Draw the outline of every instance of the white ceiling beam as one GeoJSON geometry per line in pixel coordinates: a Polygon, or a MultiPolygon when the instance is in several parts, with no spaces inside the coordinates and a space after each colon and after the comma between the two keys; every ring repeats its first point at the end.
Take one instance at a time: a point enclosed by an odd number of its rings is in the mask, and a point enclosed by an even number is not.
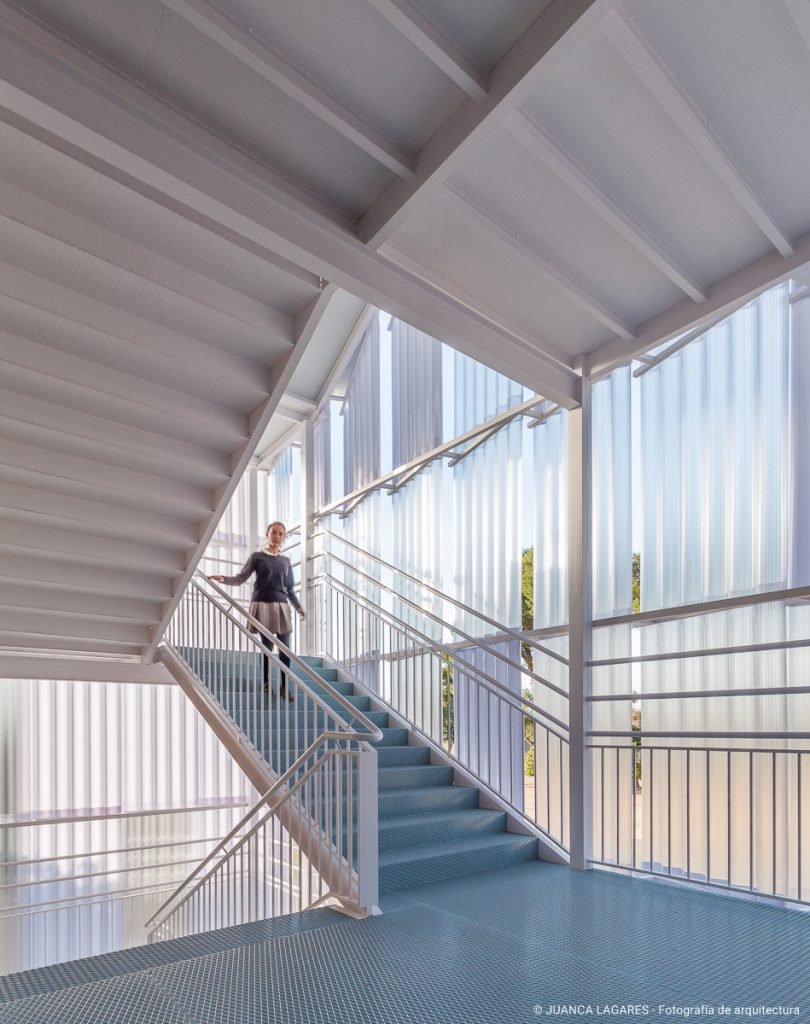
{"type": "Polygon", "coordinates": [[[614,200],[583,167],[531,118],[522,112],[516,112],[507,119],[505,126],[516,140],[535,157],[638,252],[695,302],[703,302],[706,297],[705,290],[696,277],[662,247],[649,232],[614,200]]]}
{"type": "Polygon", "coordinates": [[[228,452],[188,443],[67,408],[55,402],[47,402],[0,388],[0,437],[45,444],[54,450],[114,463],[138,471],[148,472],[210,487],[223,482],[229,473],[228,452]]]}
{"type": "Polygon", "coordinates": [[[247,354],[261,355],[273,340],[279,348],[293,345],[292,318],[268,306],[264,308],[264,324],[259,327],[218,311],[209,304],[190,298],[149,279],[45,233],[28,227],[15,219],[1,218],[4,258],[25,271],[48,280],[60,287],[140,318],[148,328],[157,326],[184,336],[201,340],[211,346],[230,350],[237,355],[247,354]]]}
{"type": "Polygon", "coordinates": [[[784,0],[785,4],[790,15],[793,19],[808,49],[810,49],[810,3],[806,0],[784,0]]]}
{"type": "Polygon", "coordinates": [[[793,254],[792,244],[723,143],[639,29],[623,11],[617,9],[610,12],[602,22],[602,30],[631,71],[675,122],[692,145],[700,154],[740,205],[783,257],[793,254]]]}
{"type": "MultiPolygon", "coordinates": [[[[24,70],[34,54],[37,61],[42,60],[54,71],[68,56],[68,64],[83,78],[86,74],[92,82],[91,91],[102,90],[117,109],[121,126],[133,110],[140,112],[154,128],[149,149],[151,157],[157,157],[163,146],[160,138],[167,135],[205,159],[223,167],[239,167],[241,174],[256,187],[282,202],[300,204],[349,230],[353,224],[351,218],[282,175],[255,154],[247,154],[228,139],[200,123],[143,86],[134,85],[132,80],[97,59],[88,52],[65,41],[64,37],[6,0],[0,0],[0,22],[4,32],[18,43],[13,59],[19,70],[24,70]]],[[[303,272],[299,265],[276,254],[270,261],[292,276],[299,277],[303,272]]],[[[44,87],[49,73],[42,68],[35,74],[44,87]]],[[[121,141],[126,139],[126,134],[112,130],[109,137],[121,141]]],[[[11,73],[9,60],[3,70],[11,73]]],[[[311,281],[311,274],[300,279],[311,281]]],[[[31,95],[40,95],[34,88],[31,95]]],[[[112,129],[116,117],[109,123],[112,129]]]]}
{"type": "Polygon", "coordinates": [[[84,353],[102,363],[120,359],[121,368],[137,374],[137,367],[144,367],[147,373],[158,373],[162,383],[179,382],[178,373],[182,371],[186,383],[177,388],[202,397],[209,395],[211,377],[221,381],[223,394],[236,396],[266,383],[266,370],[253,361],[165,328],[59,285],[36,274],[0,262],[0,320],[8,331],[80,355],[84,353]]]}
{"type": "Polygon", "coordinates": [[[298,422],[302,422],[308,418],[315,409],[315,403],[311,400],[296,394],[288,391],[283,396],[278,408],[278,413],[289,419],[293,419],[298,422]]]}
{"type": "Polygon", "coordinates": [[[134,343],[87,325],[43,307],[47,301],[52,307],[59,304],[45,281],[39,282],[43,295],[37,306],[2,293],[7,290],[19,294],[35,288],[37,279],[28,274],[24,289],[14,288],[15,272],[4,276],[0,265],[0,321],[6,333],[129,375],[136,379],[160,385],[197,399],[209,399],[211,394],[211,379],[217,379],[217,402],[237,406],[261,399],[267,374],[264,368],[232,356],[233,365],[226,369],[220,365],[229,358],[227,353],[202,347],[197,359],[190,355],[185,356],[168,346],[161,347],[161,333],[145,330],[141,336],[145,344],[134,343]]]}
{"type": "MultiPolygon", "coordinates": [[[[0,579],[0,609],[18,609],[28,616],[39,611],[49,617],[51,612],[87,619],[112,620],[110,624],[131,625],[146,627],[157,621],[159,602],[132,598],[126,595],[93,594],[52,588],[46,583],[9,583],[0,579]]],[[[0,611],[0,620],[10,629],[7,619],[0,611]]]]}
{"type": "MultiPolygon", "coordinates": [[[[462,296],[465,303],[472,313],[486,322],[493,324],[499,332],[513,340],[513,344],[545,364],[542,375],[546,388],[538,384],[534,390],[549,397],[554,393],[565,394],[572,380],[578,385],[578,372],[574,368],[571,360],[546,342],[529,333],[502,315],[492,310],[478,299],[466,293],[460,283],[444,277],[409,254],[389,242],[385,244],[380,253],[417,279],[426,281],[436,288],[457,297],[462,296]]],[[[499,352],[491,352],[477,358],[508,376],[515,377],[513,354],[507,359],[499,359],[499,352]]],[[[564,407],[571,408],[570,402],[562,401],[564,407]]]]}
{"type": "Polygon", "coordinates": [[[124,589],[120,568],[114,565],[84,565],[79,572],[74,564],[54,561],[47,553],[39,558],[26,553],[9,553],[4,555],[0,569],[0,581],[8,585],[28,584],[33,585],[37,583],[72,592],[113,596],[120,595],[123,588],[128,596],[156,602],[166,599],[170,588],[170,580],[165,577],[139,572],[127,573],[124,589]]]}
{"type": "Polygon", "coordinates": [[[528,261],[534,269],[538,271],[552,288],[563,295],[594,319],[627,340],[632,340],[635,336],[633,328],[617,314],[612,311],[544,257],[525,243],[491,214],[458,188],[447,185],[446,192],[462,204],[466,216],[485,229],[490,235],[499,240],[528,261]]]}
{"type": "Polygon", "coordinates": [[[327,283],[318,297],[299,312],[295,319],[296,343],[291,352],[277,361],[271,373],[271,390],[266,401],[256,408],[249,418],[250,435],[246,443],[231,456],[231,478],[215,492],[213,513],[200,527],[196,549],[189,557],[187,570],[173,582],[171,599],[162,606],[160,623],[152,629],[149,643],[144,650],[144,662],[153,660],[159,642],[195,570],[211,539],[232,495],[243,475],[289,383],[292,376],[328,307],[337,289],[334,285],[327,283]]]}
{"type": "Polygon", "coordinates": [[[55,351],[0,331],[0,378],[6,387],[23,395],[77,409],[114,422],[146,430],[157,430],[175,438],[233,449],[249,435],[245,416],[209,402],[184,396],[170,389],[137,380],[85,361],[55,351]],[[79,363],[87,363],[87,383],[82,383],[77,367],[79,363]],[[38,366],[31,365],[40,355],[37,348],[43,348],[51,358],[39,360],[38,366]]]}
{"type": "Polygon", "coordinates": [[[120,622],[115,619],[80,615],[49,609],[46,605],[38,615],[32,615],[31,609],[0,606],[0,620],[4,632],[28,631],[33,627],[47,623],[49,635],[55,635],[83,640],[87,639],[119,642],[130,645],[144,642],[148,638],[149,623],[138,624],[120,622]]]}
{"type": "Polygon", "coordinates": [[[310,76],[301,72],[257,37],[252,31],[240,25],[205,0],[163,0],[164,5],[265,80],[283,92],[378,162],[405,180],[413,176],[413,162],[411,156],[382,135],[314,82],[310,76]]]}
{"type": "MultiPolygon", "coordinates": [[[[198,125],[192,140],[173,120],[170,129],[161,123],[160,112],[142,103],[142,91],[50,34],[42,44],[40,25],[35,40],[26,35],[18,60],[4,62],[0,72],[0,118],[127,188],[225,238],[268,251],[289,260],[479,360],[500,369],[570,409],[578,404],[581,390],[577,375],[549,377],[542,356],[476,312],[470,304],[428,283],[374,253],[349,231],[246,171],[238,158],[227,162],[217,151],[215,136],[207,149],[197,144],[198,125]]],[[[0,26],[7,20],[7,9],[0,3],[0,26]]],[[[566,14],[586,3],[565,4],[566,14]]]]}
{"type": "Polygon", "coordinates": [[[80,652],[89,656],[100,654],[118,657],[134,657],[139,655],[141,649],[139,645],[124,641],[89,638],[80,639],[70,634],[62,636],[45,632],[36,632],[29,629],[17,631],[0,629],[0,648],[7,652],[23,655],[28,651],[40,655],[44,651],[52,651],[59,654],[69,655],[75,652],[80,652]]]}
{"type": "Polygon", "coordinates": [[[55,493],[46,489],[8,483],[0,489],[0,510],[7,509],[12,513],[24,512],[45,517],[54,525],[67,524],[76,529],[95,529],[99,535],[114,538],[124,537],[133,540],[188,549],[196,542],[197,527],[190,521],[149,512],[137,511],[121,506],[55,493]]]}
{"type": "Polygon", "coordinates": [[[0,449],[0,481],[35,487],[44,486],[53,492],[97,499],[115,505],[124,504],[128,507],[163,514],[187,516],[197,522],[210,512],[212,490],[167,478],[120,468],[116,465],[64,454],[30,444],[3,439],[0,449]]]}
{"type": "Polygon", "coordinates": [[[786,258],[773,251],[726,277],[709,288],[706,303],[698,309],[692,302],[684,301],[639,326],[638,337],[632,343],[618,337],[600,347],[588,356],[583,365],[583,373],[593,377],[600,376],[661,344],[714,319],[717,315],[730,312],[780,281],[790,278],[797,268],[810,261],[810,232],[796,241],[793,255],[786,258]]]}
{"type": "Polygon", "coordinates": [[[301,429],[299,424],[295,423],[280,435],[266,448],[262,452],[257,454],[256,459],[255,469],[266,472],[270,472],[281,453],[291,444],[300,441],[301,429]]]}
{"type": "Polygon", "coordinates": [[[176,681],[163,664],[144,665],[138,662],[129,663],[116,659],[68,656],[16,653],[0,653],[0,678],[12,679],[59,680],[88,682],[175,685],[176,681]]]}
{"type": "Polygon", "coordinates": [[[115,565],[123,569],[168,576],[179,575],[187,567],[182,550],[120,539],[111,539],[52,526],[33,520],[16,520],[4,518],[0,515],[0,552],[43,557],[72,564],[79,573],[83,565],[115,565]]]}
{"type": "Polygon", "coordinates": [[[496,66],[489,77],[489,90],[484,101],[466,100],[433,136],[417,156],[415,175],[411,181],[395,181],[369,209],[359,221],[359,237],[375,250],[385,243],[451,174],[462,166],[485,139],[560,62],[598,21],[613,0],[551,0],[534,22],[496,66]]]}
{"type": "Polygon", "coordinates": [[[407,0],[367,0],[381,14],[420,52],[475,101],[481,101],[486,97],[487,89],[484,77],[462,51],[449,39],[417,8],[407,0]]]}
{"type": "MultiPolygon", "coordinates": [[[[38,236],[48,243],[55,240],[65,259],[86,260],[91,274],[96,265],[90,259],[99,260],[102,268],[108,265],[145,290],[152,284],[157,295],[176,296],[181,307],[191,302],[210,312],[226,327],[230,323],[292,344],[292,326],[289,318],[272,307],[226,285],[69,211],[43,198],[0,180],[0,213],[9,231],[19,224],[35,245],[38,236]]],[[[15,244],[5,232],[7,246],[15,244]]],[[[311,286],[317,288],[317,280],[312,277],[311,286]]]]}

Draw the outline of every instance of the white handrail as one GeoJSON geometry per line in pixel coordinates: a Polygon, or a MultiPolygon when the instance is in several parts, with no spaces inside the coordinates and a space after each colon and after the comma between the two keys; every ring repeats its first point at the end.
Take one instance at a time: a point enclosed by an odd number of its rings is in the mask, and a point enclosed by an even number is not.
{"type": "MultiPolygon", "coordinates": [[[[421,615],[452,631],[463,639],[466,643],[486,649],[492,656],[525,674],[537,682],[548,687],[553,690],[556,686],[548,680],[531,670],[526,669],[521,665],[500,652],[493,649],[493,645],[497,642],[487,637],[481,638],[475,638],[456,626],[450,625],[443,619],[359,569],[332,553],[327,553],[323,556],[333,559],[357,575],[367,580],[374,586],[379,588],[415,610],[421,615]]],[[[560,656],[556,659],[568,666],[567,660],[560,656]]],[[[516,638],[520,640],[520,635],[516,633],[516,638]]],[[[559,691],[562,696],[565,691],[559,691]]]]}
{"type": "MultiPolygon", "coordinates": [[[[156,919],[180,894],[197,875],[214,859],[251,819],[273,796],[277,791],[287,786],[290,780],[294,780],[294,785],[287,788],[278,803],[268,808],[268,814],[275,813],[283,803],[287,801],[307,776],[294,779],[301,767],[322,744],[330,740],[346,740],[351,738],[340,732],[323,732],[287,770],[220,841],[217,845],[193,870],[171,895],[144,924],[147,929],[156,919]]],[[[251,834],[249,831],[232,850],[228,851],[226,859],[234,854],[251,834]]],[[[206,879],[204,877],[187,895],[185,899],[189,898],[206,879]]],[[[182,905],[182,902],[165,915],[164,920],[182,905]]],[[[152,934],[164,922],[160,920],[152,930],[152,934]]],[[[324,760],[334,752],[327,752],[318,764],[324,760]]],[[[253,827],[258,827],[263,823],[263,819],[253,827]]],[[[310,772],[316,768],[317,764],[311,767],[310,772]]]]}
{"type": "MultiPolygon", "coordinates": [[[[442,644],[427,637],[416,628],[395,618],[384,610],[374,606],[364,597],[350,590],[338,581],[330,577],[323,577],[327,583],[350,600],[354,601],[367,611],[384,621],[389,626],[405,636],[414,635],[425,649],[437,655],[443,655],[453,659],[465,672],[479,677],[489,689],[496,691],[499,696],[511,703],[530,710],[538,716],[542,716],[567,732],[569,726],[527,698],[518,697],[502,683],[481,669],[462,658],[455,652],[442,644]]],[[[541,680],[548,688],[568,700],[566,691],[547,681],[541,680]]],[[[508,664],[515,666],[510,660],[508,664]]]]}
{"type": "MultiPolygon", "coordinates": [[[[313,535],[313,540],[322,535],[332,538],[369,558],[405,579],[465,612],[478,618],[497,629],[501,634],[517,639],[545,655],[567,666],[569,662],[564,656],[545,647],[531,636],[510,628],[446,594],[380,557],[364,549],[324,527],[320,532],[313,535]]],[[[404,599],[401,594],[378,582],[377,584],[396,596],[404,599]]],[[[329,552],[320,552],[314,557],[338,557],[329,552]]],[[[487,644],[481,640],[477,641],[485,646],[493,642],[486,637],[487,644]]]]}

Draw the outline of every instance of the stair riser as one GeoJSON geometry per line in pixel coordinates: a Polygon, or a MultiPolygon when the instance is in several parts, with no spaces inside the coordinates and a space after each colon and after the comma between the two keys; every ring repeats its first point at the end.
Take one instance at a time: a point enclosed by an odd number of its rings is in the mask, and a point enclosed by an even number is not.
{"type": "MultiPolygon", "coordinates": [[[[450,842],[472,839],[483,836],[496,835],[506,830],[506,814],[494,812],[490,814],[474,810],[469,812],[457,812],[449,814],[440,823],[422,824],[399,823],[393,824],[384,823],[379,832],[379,849],[380,853],[417,847],[443,841],[450,842]]],[[[347,851],[348,843],[344,837],[344,855],[347,851]]]]}
{"type": "Polygon", "coordinates": [[[451,850],[444,854],[428,859],[415,860],[409,863],[389,866],[381,865],[379,871],[379,891],[384,893],[491,870],[495,870],[536,859],[537,853],[537,842],[529,837],[504,847],[455,853],[451,850]]]}
{"type": "MultiPolygon", "coordinates": [[[[314,710],[316,706],[306,695],[294,694],[294,700],[288,701],[279,697],[273,691],[264,694],[264,701],[258,693],[232,694],[225,695],[224,703],[228,707],[240,708],[244,710],[276,710],[278,705],[282,711],[286,711],[285,705],[291,705],[290,711],[295,710],[301,712],[305,709],[314,710]]],[[[356,697],[347,695],[346,700],[355,710],[365,712],[371,710],[369,698],[356,697]]],[[[346,708],[339,702],[333,698],[319,695],[322,703],[332,710],[343,713],[348,713],[346,708]]]]}
{"type": "Polygon", "coordinates": [[[478,807],[478,792],[471,789],[448,786],[439,786],[426,791],[380,791],[379,796],[379,818],[406,816],[410,814],[420,814],[472,808],[478,807]]]}

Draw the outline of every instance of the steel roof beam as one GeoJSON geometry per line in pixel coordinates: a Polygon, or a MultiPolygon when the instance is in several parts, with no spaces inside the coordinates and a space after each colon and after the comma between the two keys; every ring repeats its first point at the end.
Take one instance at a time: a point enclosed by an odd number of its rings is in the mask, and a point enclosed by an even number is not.
{"type": "Polygon", "coordinates": [[[467,99],[426,144],[416,158],[416,173],[410,181],[395,181],[360,219],[359,233],[362,240],[376,249],[386,242],[446,179],[464,164],[476,148],[570,51],[600,19],[613,0],[551,0],[531,26],[494,68],[488,79],[489,89],[484,101],[467,99]]]}
{"type": "Polygon", "coordinates": [[[517,112],[507,120],[505,127],[520,144],[558,178],[639,253],[697,303],[706,299],[705,290],[698,280],[658,243],[651,234],[617,203],[575,159],[560,146],[532,119],[522,112],[517,112]]]}
{"type": "Polygon", "coordinates": [[[490,234],[518,253],[540,272],[549,285],[610,330],[629,341],[636,337],[633,328],[617,314],[612,311],[544,257],[529,246],[507,228],[489,212],[480,207],[477,203],[458,188],[447,186],[447,192],[452,195],[464,206],[465,214],[486,230],[490,234]]]}
{"type": "Polygon", "coordinates": [[[638,28],[623,11],[617,9],[610,12],[602,23],[602,30],[631,71],[679,127],[688,140],[711,168],[731,194],[782,256],[790,256],[794,251],[791,242],[723,143],[711,128],[707,120],[688,97],[682,87],[638,28]]]}
{"type": "Polygon", "coordinates": [[[414,46],[429,60],[475,101],[482,101],[488,94],[484,77],[460,49],[450,40],[419,10],[407,0],[367,0],[381,14],[414,46]]]}
{"type": "Polygon", "coordinates": [[[277,88],[399,177],[405,179],[412,177],[414,169],[411,156],[370,126],[276,52],[263,42],[250,30],[240,25],[205,0],[163,0],[164,5],[265,80],[277,88]]]}

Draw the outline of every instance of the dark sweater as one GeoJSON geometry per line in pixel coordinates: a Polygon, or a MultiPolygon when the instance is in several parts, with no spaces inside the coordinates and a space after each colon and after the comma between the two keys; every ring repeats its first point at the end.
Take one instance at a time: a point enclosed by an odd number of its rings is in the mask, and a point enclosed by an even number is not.
{"type": "Polygon", "coordinates": [[[284,603],[290,602],[296,610],[300,610],[300,604],[294,593],[294,583],[291,563],[284,555],[271,555],[263,550],[252,554],[238,575],[224,577],[224,583],[231,585],[242,585],[254,572],[256,576],[251,602],[284,603]]]}

